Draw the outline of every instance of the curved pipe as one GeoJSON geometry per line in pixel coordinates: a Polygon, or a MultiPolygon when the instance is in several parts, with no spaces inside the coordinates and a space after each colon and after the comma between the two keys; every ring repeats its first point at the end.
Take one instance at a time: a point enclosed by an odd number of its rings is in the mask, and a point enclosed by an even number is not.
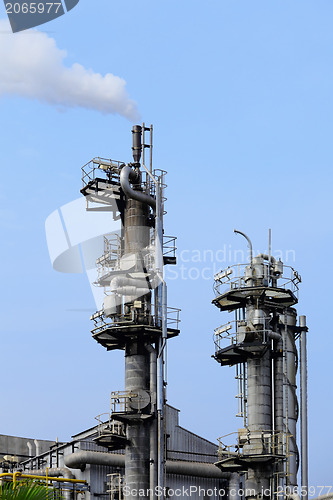
{"type": "Polygon", "coordinates": [[[83,469],[87,464],[94,465],[121,467],[125,466],[125,454],[118,454],[103,452],[98,452],[82,450],[68,455],[64,456],[64,462],[67,467],[74,469],[83,469]]]}
{"type": "Polygon", "coordinates": [[[250,251],[250,264],[252,264],[253,258],[253,254],[252,243],[248,236],[244,233],[238,230],[234,229],[234,233],[236,233],[242,235],[247,241],[249,245],[250,251]]]}
{"type": "Polygon", "coordinates": [[[75,479],[75,475],[66,467],[60,467],[58,468],[51,468],[35,470],[24,471],[23,473],[26,474],[30,474],[38,476],[59,477],[59,476],[63,477],[67,479],[75,479]]]}
{"type": "MultiPolygon", "coordinates": [[[[81,450],[75,453],[65,456],[65,462],[66,466],[75,469],[82,469],[86,464],[97,465],[101,465],[119,467],[125,467],[125,455],[112,453],[88,451],[81,450]]],[[[224,473],[217,467],[214,464],[208,463],[166,460],[166,471],[170,474],[179,474],[189,476],[196,476],[208,478],[225,478],[229,477],[229,474],[224,473]]]]}
{"type": "Polygon", "coordinates": [[[34,443],[36,448],[36,455],[37,457],[40,453],[39,448],[39,443],[37,439],[34,439],[34,443]]]}
{"type": "Polygon", "coordinates": [[[277,341],[281,340],[282,337],[281,334],[278,333],[273,331],[268,331],[268,337],[274,340],[278,340],[277,341]]]}
{"type": "Polygon", "coordinates": [[[134,199],[138,201],[150,205],[155,211],[156,207],[156,200],[150,196],[140,191],[132,189],[130,185],[130,181],[134,182],[138,180],[138,173],[132,169],[127,165],[121,168],[120,179],[120,184],[122,189],[127,197],[134,199]]]}
{"type": "Polygon", "coordinates": [[[266,254],[260,253],[262,254],[258,254],[257,257],[272,262],[270,263],[275,263],[276,261],[276,259],[272,256],[270,256],[266,254]]]}

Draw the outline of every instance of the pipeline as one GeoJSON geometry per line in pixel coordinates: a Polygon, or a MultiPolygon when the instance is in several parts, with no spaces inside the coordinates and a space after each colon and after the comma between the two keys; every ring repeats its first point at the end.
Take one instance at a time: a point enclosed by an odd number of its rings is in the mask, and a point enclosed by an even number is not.
{"type": "MultiPolygon", "coordinates": [[[[108,453],[104,452],[86,451],[82,450],[65,456],[65,465],[70,468],[75,469],[83,469],[87,464],[94,465],[100,465],[116,467],[125,467],[125,455],[121,454],[108,453]]],[[[166,460],[166,471],[170,474],[178,474],[197,477],[210,478],[225,479],[229,477],[229,473],[224,473],[213,464],[209,463],[166,460]]]]}
{"type": "MultiPolygon", "coordinates": [[[[150,489],[154,492],[157,485],[157,463],[158,459],[157,450],[157,422],[155,417],[151,423],[150,430],[150,489]]],[[[157,351],[149,344],[145,347],[149,354],[150,360],[150,383],[151,405],[151,413],[156,416],[156,402],[157,380],[157,351]]],[[[151,497],[153,500],[154,496],[152,493],[151,497]]]]}
{"type": "Polygon", "coordinates": [[[67,479],[75,479],[75,475],[68,468],[64,467],[60,467],[58,468],[52,468],[33,470],[24,470],[23,474],[30,474],[38,476],[42,476],[57,477],[61,476],[67,479]]]}
{"type": "MultiPolygon", "coordinates": [[[[64,467],[57,468],[51,468],[35,470],[24,471],[22,474],[22,478],[24,475],[39,476],[44,478],[47,477],[54,477],[58,478],[60,476],[67,480],[71,483],[75,482],[79,482],[83,483],[84,481],[77,480],[72,472],[68,468],[64,467]]],[[[69,490],[65,490],[63,493],[64,500],[72,500],[72,492],[69,490]]]]}

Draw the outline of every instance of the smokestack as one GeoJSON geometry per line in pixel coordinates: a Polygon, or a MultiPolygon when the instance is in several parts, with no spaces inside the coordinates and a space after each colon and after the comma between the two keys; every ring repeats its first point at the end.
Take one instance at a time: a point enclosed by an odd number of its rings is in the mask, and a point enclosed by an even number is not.
{"type": "Polygon", "coordinates": [[[132,149],[134,162],[137,164],[141,163],[140,162],[141,155],[142,151],[142,144],[141,140],[142,132],[142,127],[139,125],[134,125],[132,130],[133,138],[133,144],[132,149]]]}

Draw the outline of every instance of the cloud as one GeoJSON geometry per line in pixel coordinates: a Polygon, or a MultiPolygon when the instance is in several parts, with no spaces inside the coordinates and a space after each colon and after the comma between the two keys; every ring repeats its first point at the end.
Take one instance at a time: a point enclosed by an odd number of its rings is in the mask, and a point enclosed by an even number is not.
{"type": "Polygon", "coordinates": [[[34,99],[54,105],[70,108],[78,107],[95,110],[105,114],[119,114],[134,122],[140,118],[135,101],[131,100],[127,94],[125,80],[110,73],[103,76],[75,62],[70,68],[63,65],[68,52],[58,49],[55,40],[46,34],[36,30],[27,32],[12,34],[4,33],[9,30],[8,22],[0,19],[0,95],[14,95],[34,99]]]}

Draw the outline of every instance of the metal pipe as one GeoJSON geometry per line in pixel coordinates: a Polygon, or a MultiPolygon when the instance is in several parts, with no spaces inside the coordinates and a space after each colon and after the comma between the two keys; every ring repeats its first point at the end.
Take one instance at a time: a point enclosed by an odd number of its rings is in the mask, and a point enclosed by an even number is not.
{"type": "MultiPolygon", "coordinates": [[[[24,474],[32,479],[38,477],[46,480],[46,483],[48,483],[48,479],[51,477],[58,482],[82,483],[86,483],[86,481],[80,480],[76,480],[74,475],[69,469],[65,467],[51,468],[48,467],[44,469],[25,471],[24,470],[24,474]],[[59,479],[59,475],[63,477],[63,479],[59,479]]],[[[72,490],[68,490],[64,492],[64,500],[72,500],[72,490]]],[[[24,477],[23,475],[19,477],[24,477]]]]}
{"type": "Polygon", "coordinates": [[[57,468],[47,468],[43,469],[33,470],[24,471],[25,474],[32,474],[38,476],[42,476],[57,477],[61,476],[68,479],[75,479],[75,477],[73,473],[66,467],[61,467],[57,468]]]}
{"type": "Polygon", "coordinates": [[[138,173],[131,168],[127,165],[124,165],[121,170],[120,177],[120,184],[122,189],[127,197],[149,205],[155,210],[156,204],[156,200],[150,196],[140,191],[132,189],[130,185],[130,181],[134,182],[138,180],[138,173]]]}
{"type": "Polygon", "coordinates": [[[305,491],[304,500],[308,500],[308,427],[307,404],[307,337],[306,316],[299,316],[299,324],[302,329],[300,340],[300,388],[301,410],[301,483],[302,491],[305,491]]]}
{"type": "Polygon", "coordinates": [[[276,261],[276,260],[272,255],[268,255],[263,253],[259,254],[258,253],[257,257],[261,258],[270,262],[275,263],[276,261]]]}
{"type": "Polygon", "coordinates": [[[163,419],[164,397],[164,358],[163,353],[165,344],[167,337],[167,299],[166,284],[163,278],[163,237],[162,214],[162,196],[161,192],[162,188],[160,178],[158,181],[154,178],[145,165],[143,165],[144,169],[152,179],[156,187],[156,200],[155,239],[155,260],[156,272],[162,283],[157,290],[158,309],[161,313],[162,319],[162,337],[159,338],[158,345],[157,368],[157,431],[158,439],[157,452],[158,456],[157,475],[158,484],[160,491],[164,491],[164,434],[163,419]]]}
{"type": "Polygon", "coordinates": [[[27,445],[29,452],[29,457],[33,457],[32,449],[32,445],[28,440],[27,445]]]}
{"type": "MultiPolygon", "coordinates": [[[[125,455],[120,454],[82,450],[65,456],[65,465],[74,469],[82,469],[86,464],[97,465],[102,465],[114,467],[124,467],[125,463],[125,455]]],[[[209,478],[217,478],[224,479],[230,477],[230,474],[223,472],[212,463],[192,462],[188,461],[168,460],[166,462],[166,470],[168,474],[177,474],[189,476],[195,476],[209,478]]]]}
{"type": "Polygon", "coordinates": [[[281,340],[282,336],[277,332],[272,331],[268,331],[267,336],[268,334],[268,337],[274,340],[278,340],[277,341],[281,340]]]}
{"type": "Polygon", "coordinates": [[[157,378],[157,352],[151,345],[147,345],[146,348],[150,355],[150,384],[151,406],[151,411],[154,415],[154,418],[150,426],[150,482],[151,498],[152,500],[155,498],[154,494],[156,486],[158,485],[157,472],[157,462],[158,458],[157,451],[157,432],[156,409],[156,400],[157,378]]]}
{"type": "Polygon", "coordinates": [[[240,234],[241,235],[248,241],[250,252],[250,264],[252,264],[253,256],[252,242],[251,241],[247,235],[244,232],[234,229],[234,233],[240,234]]]}
{"type": "Polygon", "coordinates": [[[32,479],[39,479],[46,480],[51,477],[53,481],[61,482],[64,483],[80,484],[84,484],[88,483],[84,480],[73,479],[67,478],[62,478],[55,476],[45,476],[34,474],[27,474],[19,472],[15,472],[14,474],[13,472],[13,482],[17,482],[17,478],[32,479]]]}
{"type": "MultiPolygon", "coordinates": [[[[2,478],[11,476],[13,481],[14,488],[16,483],[17,478],[30,479],[41,479],[46,481],[46,486],[48,483],[48,479],[52,476],[52,480],[62,483],[87,484],[86,480],[77,480],[73,475],[69,469],[63,468],[47,468],[42,470],[34,470],[32,474],[28,473],[24,473],[17,471],[14,473],[6,473],[0,474],[0,481],[2,481],[2,478]],[[61,475],[66,477],[61,478],[57,477],[61,475]]],[[[71,491],[64,491],[64,499],[69,500],[71,499],[71,491]]]]}
{"type": "Polygon", "coordinates": [[[159,340],[159,352],[157,360],[157,403],[158,425],[158,485],[163,491],[164,483],[164,456],[165,452],[164,447],[164,374],[164,350],[167,338],[167,288],[166,283],[163,279],[162,286],[162,335],[159,340]]]}
{"type": "Polygon", "coordinates": [[[132,130],[133,138],[133,144],[132,149],[134,162],[139,164],[141,156],[142,150],[142,140],[141,142],[142,134],[142,127],[139,125],[134,125],[132,130]]]}
{"type": "Polygon", "coordinates": [[[40,455],[39,454],[39,443],[37,439],[34,439],[34,443],[36,448],[36,456],[40,455]]]}

